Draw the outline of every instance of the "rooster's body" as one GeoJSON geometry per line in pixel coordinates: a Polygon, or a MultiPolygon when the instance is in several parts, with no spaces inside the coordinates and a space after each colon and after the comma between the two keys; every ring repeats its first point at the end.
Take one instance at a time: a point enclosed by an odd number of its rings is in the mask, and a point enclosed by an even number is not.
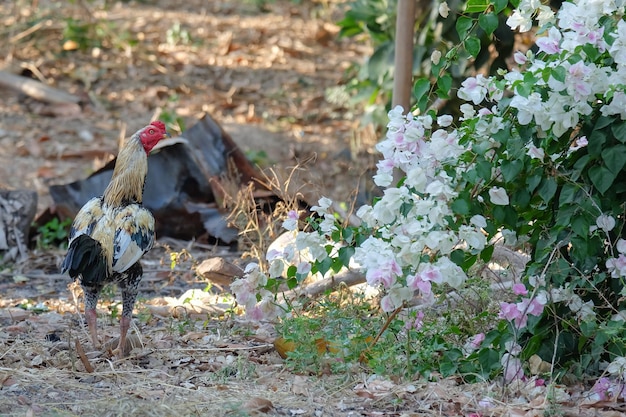
{"type": "Polygon", "coordinates": [[[155,237],[154,230],[155,222],[151,213],[142,206],[143,189],[147,172],[147,156],[156,143],[166,135],[164,123],[156,121],[134,134],[120,150],[111,181],[102,196],[93,198],[84,205],[74,219],[70,232],[68,251],[62,267],[63,272],[69,272],[70,277],[79,280],[84,292],[85,302],[85,316],[94,345],[98,346],[96,319],[96,306],[100,292],[106,283],[115,283],[121,288],[123,305],[120,327],[119,353],[124,355],[127,333],[129,328],[136,299],[138,286],[143,274],[139,260],[153,245],[155,237]]]}

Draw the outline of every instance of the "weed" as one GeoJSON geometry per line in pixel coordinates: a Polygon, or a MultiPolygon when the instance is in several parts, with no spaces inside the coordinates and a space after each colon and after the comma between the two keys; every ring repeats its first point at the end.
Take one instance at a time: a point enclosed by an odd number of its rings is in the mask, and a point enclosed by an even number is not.
{"type": "Polygon", "coordinates": [[[186,45],[191,43],[191,37],[187,29],[182,28],[179,22],[175,22],[170,29],[166,30],[166,40],[167,44],[171,46],[175,46],[179,44],[186,45]]]}
{"type": "MultiPolygon", "coordinates": [[[[168,131],[172,132],[176,132],[179,134],[183,133],[186,129],[184,121],[181,117],[177,116],[175,112],[167,109],[162,109],[158,117],[158,119],[162,121],[166,124],[168,131]]],[[[171,103],[175,103],[178,101],[178,97],[175,93],[169,97],[168,101],[171,103]]]]}
{"type": "Polygon", "coordinates": [[[38,235],[37,236],[37,248],[44,249],[54,247],[67,248],[67,241],[69,234],[69,229],[72,220],[70,218],[60,222],[58,218],[54,218],[45,224],[37,228],[38,235]]]}
{"type": "Polygon", "coordinates": [[[237,356],[231,361],[225,364],[213,374],[216,380],[222,383],[233,379],[242,380],[247,380],[256,376],[256,366],[245,357],[237,356]]]}

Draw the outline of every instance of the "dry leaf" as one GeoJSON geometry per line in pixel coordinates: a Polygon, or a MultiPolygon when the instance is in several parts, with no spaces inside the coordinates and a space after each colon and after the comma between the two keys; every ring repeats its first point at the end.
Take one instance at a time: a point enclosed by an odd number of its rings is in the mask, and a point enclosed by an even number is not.
{"type": "Polygon", "coordinates": [[[291,390],[294,394],[308,396],[309,392],[308,388],[310,384],[309,385],[308,379],[304,377],[299,375],[296,375],[293,380],[291,390]]]}
{"type": "Polygon", "coordinates": [[[295,343],[293,341],[289,341],[279,336],[274,342],[274,347],[281,358],[286,359],[288,353],[294,351],[296,347],[295,343]]]}
{"type": "Polygon", "coordinates": [[[551,369],[551,365],[549,362],[543,361],[536,353],[529,358],[529,363],[530,371],[532,375],[537,375],[547,373],[549,373],[551,369]]]}
{"type": "Polygon", "coordinates": [[[251,414],[266,413],[270,412],[273,408],[273,405],[271,401],[263,398],[257,397],[253,397],[243,405],[244,410],[251,414]]]}

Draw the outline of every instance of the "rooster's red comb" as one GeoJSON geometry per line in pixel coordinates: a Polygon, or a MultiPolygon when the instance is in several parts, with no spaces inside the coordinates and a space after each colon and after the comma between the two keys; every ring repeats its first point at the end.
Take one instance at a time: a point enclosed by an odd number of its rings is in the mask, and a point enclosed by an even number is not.
{"type": "Polygon", "coordinates": [[[167,131],[166,130],[166,127],[164,123],[162,121],[156,120],[152,122],[151,121],[150,125],[153,126],[163,132],[167,131]]]}

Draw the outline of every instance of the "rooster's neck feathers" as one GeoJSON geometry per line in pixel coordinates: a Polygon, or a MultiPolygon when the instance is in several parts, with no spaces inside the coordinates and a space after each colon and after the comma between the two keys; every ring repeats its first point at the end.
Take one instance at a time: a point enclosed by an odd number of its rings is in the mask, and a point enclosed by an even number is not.
{"type": "Polygon", "coordinates": [[[143,190],[148,168],[147,157],[146,153],[137,134],[135,134],[123,145],[118,155],[112,178],[104,193],[103,197],[104,203],[110,206],[118,206],[133,203],[142,203],[143,190]]]}

